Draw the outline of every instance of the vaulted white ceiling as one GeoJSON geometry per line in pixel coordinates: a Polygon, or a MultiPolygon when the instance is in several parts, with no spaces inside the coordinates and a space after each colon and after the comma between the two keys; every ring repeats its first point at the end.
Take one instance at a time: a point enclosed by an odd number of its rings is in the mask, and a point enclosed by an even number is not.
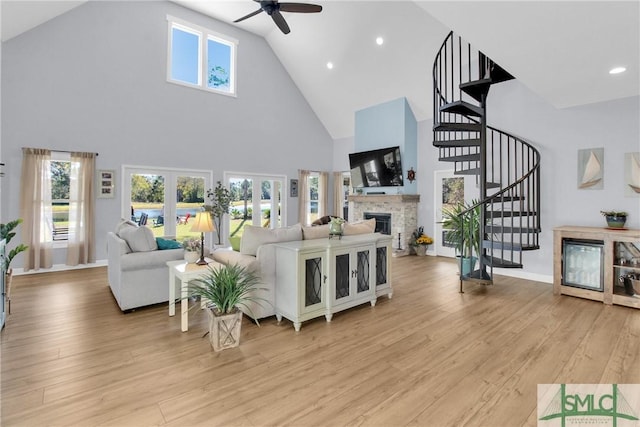
{"type": "MultiPolygon", "coordinates": [[[[353,135],[353,118],[356,110],[405,96],[418,120],[431,118],[431,67],[434,56],[447,33],[451,28],[505,68],[530,89],[558,108],[640,95],[640,9],[638,1],[568,1],[564,2],[486,1],[378,1],[298,0],[323,5],[323,12],[318,14],[283,13],[291,28],[291,34],[282,35],[268,15],[262,13],[235,25],[265,38],[332,137],[339,138],[353,135]],[[611,76],[607,71],[618,64],[627,67],[627,73],[611,76]],[[381,47],[374,42],[379,35],[385,40],[381,47]],[[331,71],[325,66],[329,60],[335,67],[331,71]]],[[[2,41],[7,40],[80,4],[85,1],[24,1],[2,0],[2,41]]],[[[258,3],[248,0],[220,1],[174,0],[179,4],[228,23],[257,9],[258,3]]]]}

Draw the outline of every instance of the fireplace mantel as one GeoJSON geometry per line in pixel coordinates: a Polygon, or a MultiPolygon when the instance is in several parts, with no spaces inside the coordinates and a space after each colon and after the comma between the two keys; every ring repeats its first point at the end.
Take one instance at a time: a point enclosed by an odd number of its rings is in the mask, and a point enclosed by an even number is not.
{"type": "Polygon", "coordinates": [[[420,195],[414,194],[388,195],[378,194],[373,194],[369,195],[348,195],[348,201],[364,203],[378,203],[382,202],[391,203],[418,203],[420,200],[420,195]]]}

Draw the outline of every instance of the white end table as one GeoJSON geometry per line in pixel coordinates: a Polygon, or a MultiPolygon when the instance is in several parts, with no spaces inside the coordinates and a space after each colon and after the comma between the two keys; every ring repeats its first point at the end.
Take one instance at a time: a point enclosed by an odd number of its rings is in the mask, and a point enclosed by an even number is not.
{"type": "Polygon", "coordinates": [[[176,279],[180,280],[181,332],[188,331],[188,285],[189,281],[196,279],[207,273],[209,266],[216,268],[222,267],[222,264],[207,258],[204,259],[208,262],[208,265],[187,264],[185,260],[171,261],[166,262],[169,268],[169,316],[175,316],[176,284],[176,279]]]}

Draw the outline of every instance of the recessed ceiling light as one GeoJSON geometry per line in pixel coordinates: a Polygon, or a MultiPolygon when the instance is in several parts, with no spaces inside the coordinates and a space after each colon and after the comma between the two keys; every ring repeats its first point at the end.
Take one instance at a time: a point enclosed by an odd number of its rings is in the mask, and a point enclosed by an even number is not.
{"type": "Polygon", "coordinates": [[[377,45],[382,45],[384,43],[384,39],[381,37],[377,37],[376,40],[377,45]]]}
{"type": "Polygon", "coordinates": [[[616,68],[612,68],[609,72],[609,74],[618,74],[622,73],[626,71],[626,68],[624,67],[614,67],[616,68]]]}
{"type": "Polygon", "coordinates": [[[327,62],[326,67],[329,69],[333,69],[334,66],[332,62],[327,62]]]}

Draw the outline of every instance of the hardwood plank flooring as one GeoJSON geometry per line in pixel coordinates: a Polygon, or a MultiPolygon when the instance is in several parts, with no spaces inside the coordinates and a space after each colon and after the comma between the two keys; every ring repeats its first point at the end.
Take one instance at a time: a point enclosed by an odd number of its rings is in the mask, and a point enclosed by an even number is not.
{"type": "Polygon", "coordinates": [[[265,319],[259,328],[245,318],[240,347],[215,354],[203,334],[207,327],[207,317],[196,309],[190,313],[190,331],[181,333],[179,316],[169,318],[166,305],[151,306],[125,315],[120,312],[108,288],[106,268],[100,268],[14,277],[12,312],[1,335],[0,421],[3,426],[312,426],[366,425],[389,426],[536,426],[536,401],[538,383],[640,383],[640,311],[566,296],[552,296],[552,285],[498,276],[493,286],[465,284],[465,293],[459,295],[455,261],[436,257],[393,258],[393,299],[380,298],[376,307],[364,305],[336,314],[329,324],[322,318],[303,323],[302,330],[296,334],[290,322],[265,319]]]}

